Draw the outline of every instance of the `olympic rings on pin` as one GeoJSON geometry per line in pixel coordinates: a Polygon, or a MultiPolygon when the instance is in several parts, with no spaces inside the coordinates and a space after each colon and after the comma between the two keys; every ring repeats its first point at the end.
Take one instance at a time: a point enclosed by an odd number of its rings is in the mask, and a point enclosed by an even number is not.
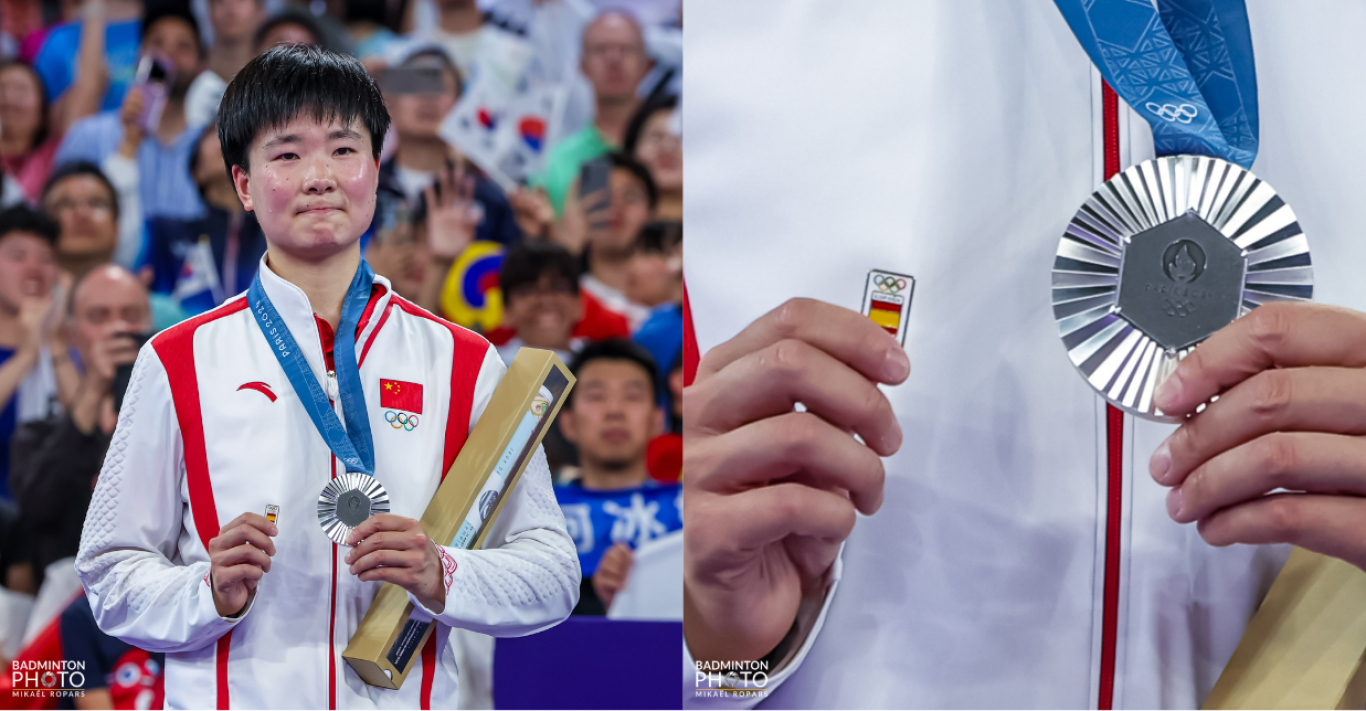
{"type": "Polygon", "coordinates": [[[906,280],[902,278],[895,278],[891,276],[878,274],[873,277],[873,281],[875,285],[884,291],[895,293],[906,288],[907,284],[906,280]]]}
{"type": "Polygon", "coordinates": [[[412,431],[418,424],[419,420],[418,416],[400,412],[390,411],[385,413],[385,420],[395,429],[402,429],[406,431],[412,431]]]}

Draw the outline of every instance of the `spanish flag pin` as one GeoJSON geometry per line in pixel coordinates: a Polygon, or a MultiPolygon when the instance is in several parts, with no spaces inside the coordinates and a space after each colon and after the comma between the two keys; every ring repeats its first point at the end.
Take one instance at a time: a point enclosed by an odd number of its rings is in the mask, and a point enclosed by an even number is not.
{"type": "Polygon", "coordinates": [[[915,281],[912,276],[877,270],[870,270],[866,283],[861,312],[895,337],[904,346],[907,332],[908,318],[915,281]]]}

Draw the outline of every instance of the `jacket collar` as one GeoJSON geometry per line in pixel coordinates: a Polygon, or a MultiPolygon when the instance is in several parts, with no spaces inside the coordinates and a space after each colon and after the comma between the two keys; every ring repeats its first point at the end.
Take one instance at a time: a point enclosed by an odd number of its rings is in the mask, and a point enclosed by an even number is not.
{"type": "MultiPolygon", "coordinates": [[[[300,288],[275,274],[267,263],[267,255],[262,256],[259,266],[259,272],[264,290],[300,348],[316,377],[325,385],[327,373],[321,337],[308,297],[300,288]]],[[[392,295],[392,286],[387,278],[376,274],[374,283],[383,288],[378,296],[371,295],[371,303],[367,306],[370,316],[362,325],[361,331],[357,338],[356,355],[360,356],[364,344],[377,327],[382,313],[389,303],[392,295]]]]}

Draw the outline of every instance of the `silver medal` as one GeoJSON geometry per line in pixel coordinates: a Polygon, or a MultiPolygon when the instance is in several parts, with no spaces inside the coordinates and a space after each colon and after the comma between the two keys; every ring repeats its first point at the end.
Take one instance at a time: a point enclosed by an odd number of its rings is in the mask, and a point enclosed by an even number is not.
{"type": "Polygon", "coordinates": [[[336,543],[344,545],[347,538],[353,530],[372,515],[390,512],[390,504],[388,494],[378,480],[363,473],[348,472],[331,480],[321,491],[317,506],[319,523],[326,535],[336,543]]]}
{"type": "Polygon", "coordinates": [[[1147,419],[1172,421],[1151,403],[1155,390],[1195,346],[1219,329],[1263,303],[1312,299],[1313,285],[1309,246],[1292,210],[1270,186],[1242,167],[1217,158],[1183,155],[1148,160],[1112,177],[1086,201],[1067,227],[1058,248],[1052,273],[1052,305],[1061,338],[1072,363],[1106,401],[1127,412],[1147,419]]]}

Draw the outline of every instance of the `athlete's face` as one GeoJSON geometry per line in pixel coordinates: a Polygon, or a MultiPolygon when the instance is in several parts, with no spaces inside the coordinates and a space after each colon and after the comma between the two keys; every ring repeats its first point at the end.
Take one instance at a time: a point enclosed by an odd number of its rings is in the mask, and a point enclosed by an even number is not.
{"type": "Polygon", "coordinates": [[[373,155],[369,133],[358,121],[345,125],[335,121],[327,123],[301,116],[281,127],[263,131],[255,138],[249,151],[249,170],[233,166],[234,185],[245,209],[254,211],[271,248],[305,261],[323,260],[353,245],[370,225],[375,210],[379,160],[373,155]]]}

